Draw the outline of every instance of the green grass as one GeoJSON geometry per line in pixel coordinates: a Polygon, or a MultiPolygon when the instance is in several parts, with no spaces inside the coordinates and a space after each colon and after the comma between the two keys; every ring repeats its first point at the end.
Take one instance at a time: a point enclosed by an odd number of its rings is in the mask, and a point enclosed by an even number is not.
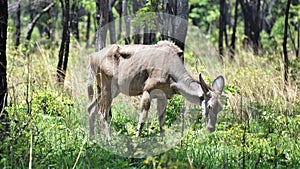
{"type": "MultiPolygon", "coordinates": [[[[8,68],[9,102],[8,110],[10,131],[6,140],[0,146],[0,168],[28,168],[31,156],[33,168],[171,168],[300,168],[300,150],[298,141],[300,136],[300,104],[298,88],[299,80],[295,78],[299,68],[297,63],[292,62],[291,69],[291,80],[286,87],[283,80],[283,64],[279,55],[271,57],[260,57],[241,51],[236,56],[236,62],[225,62],[221,68],[226,80],[225,96],[222,100],[225,106],[223,111],[219,116],[219,120],[216,133],[210,134],[205,132],[202,116],[197,116],[196,121],[191,122],[181,142],[171,149],[160,155],[138,159],[119,156],[103,149],[96,140],[89,140],[87,133],[87,118],[86,105],[88,104],[86,96],[87,68],[87,52],[72,40],[67,78],[64,87],[58,87],[55,81],[57,48],[45,49],[34,43],[35,51],[31,51],[29,57],[21,50],[8,49],[8,68]]],[[[114,101],[112,125],[118,133],[133,138],[137,125],[138,110],[131,105],[131,100],[122,96],[114,101]]],[[[175,97],[169,104],[167,111],[167,126],[172,130],[172,125],[179,117],[184,105],[182,97],[175,97]]],[[[159,128],[155,109],[153,109],[143,132],[143,137],[159,135],[159,128]]],[[[186,52],[187,63],[197,60],[192,53],[186,52]]],[[[200,66],[200,70],[206,72],[212,71],[200,66]]],[[[188,68],[195,72],[194,68],[187,64],[188,68]]],[[[200,109],[192,109],[195,115],[200,109]]],[[[214,78],[205,76],[208,81],[214,78]]]]}

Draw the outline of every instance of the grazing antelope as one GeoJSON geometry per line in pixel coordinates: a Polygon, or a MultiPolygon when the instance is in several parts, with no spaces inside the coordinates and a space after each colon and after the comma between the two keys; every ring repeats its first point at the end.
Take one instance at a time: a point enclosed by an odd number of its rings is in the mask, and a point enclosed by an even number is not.
{"type": "Polygon", "coordinates": [[[100,123],[105,135],[106,140],[110,141],[109,125],[107,121],[109,117],[109,113],[111,106],[112,100],[120,93],[130,96],[142,95],[141,104],[141,108],[136,136],[140,136],[144,124],[146,120],[152,99],[157,98],[157,109],[161,135],[164,135],[165,113],[168,99],[172,98],[174,94],[180,94],[191,102],[202,106],[202,112],[206,125],[206,129],[211,132],[215,131],[217,119],[217,115],[222,109],[220,101],[220,97],[225,85],[225,81],[222,75],[213,80],[212,89],[206,84],[201,75],[199,75],[199,80],[194,79],[187,71],[184,66],[182,57],[183,53],[177,46],[172,43],[164,40],[156,45],[111,45],[90,56],[90,74],[88,86],[88,91],[90,102],[93,98],[93,82],[95,76],[97,81],[97,87],[101,89],[99,96],[89,107],[89,128],[90,136],[94,135],[95,112],[100,115],[100,123]]]}

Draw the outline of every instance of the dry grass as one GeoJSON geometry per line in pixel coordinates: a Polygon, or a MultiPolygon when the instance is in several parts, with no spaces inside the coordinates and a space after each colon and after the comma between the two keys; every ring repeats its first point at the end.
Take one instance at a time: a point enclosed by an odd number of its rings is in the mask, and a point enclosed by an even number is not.
{"type": "Polygon", "coordinates": [[[274,108],[281,112],[291,110],[297,105],[299,105],[300,101],[299,99],[300,93],[295,81],[290,81],[286,86],[283,76],[284,72],[283,63],[281,58],[276,56],[272,60],[265,57],[254,56],[254,55],[248,52],[240,52],[236,55],[236,59],[234,62],[230,62],[226,61],[224,65],[224,72],[226,79],[227,84],[232,85],[238,87],[240,93],[235,95],[228,93],[230,107],[238,112],[240,112],[241,105],[245,103],[258,103],[262,105],[274,106],[274,108]],[[241,97],[243,102],[241,104],[241,97]]]}

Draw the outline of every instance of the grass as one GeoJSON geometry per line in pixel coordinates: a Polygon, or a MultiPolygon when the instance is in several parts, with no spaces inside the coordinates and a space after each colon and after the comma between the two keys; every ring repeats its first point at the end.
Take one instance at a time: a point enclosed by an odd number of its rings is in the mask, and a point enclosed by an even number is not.
{"type": "MultiPolygon", "coordinates": [[[[10,131],[9,136],[0,147],[0,168],[27,168],[31,160],[33,168],[72,168],[201,168],[300,168],[300,149],[298,145],[300,129],[300,105],[298,87],[299,79],[292,79],[295,71],[299,69],[299,65],[292,65],[291,80],[287,86],[283,80],[283,64],[279,55],[275,54],[271,57],[258,57],[243,51],[239,51],[234,62],[225,61],[224,65],[218,68],[224,74],[226,81],[226,88],[223,100],[226,109],[220,114],[216,133],[207,134],[203,128],[203,121],[200,115],[196,121],[187,124],[191,127],[186,131],[181,142],[171,149],[159,155],[138,159],[119,156],[102,148],[96,140],[89,140],[86,130],[87,122],[87,115],[86,108],[87,56],[88,51],[72,40],[67,76],[64,88],[56,85],[56,58],[59,48],[44,49],[36,43],[28,56],[21,50],[8,49],[8,68],[9,102],[8,106],[10,131]]],[[[137,123],[138,110],[130,104],[131,100],[127,97],[122,96],[115,100],[113,108],[114,117],[112,124],[120,134],[127,135],[133,137],[137,123]]],[[[176,97],[170,104],[167,122],[172,124],[180,114],[172,113],[181,111],[182,101],[180,97],[176,97]]],[[[153,109],[143,135],[150,136],[159,134],[157,118],[153,109]]],[[[196,71],[191,63],[200,58],[196,58],[193,53],[186,52],[188,67],[192,72],[196,71]]],[[[211,69],[199,66],[201,71],[210,74],[211,69]]],[[[207,75],[207,80],[212,81],[207,75]]]]}

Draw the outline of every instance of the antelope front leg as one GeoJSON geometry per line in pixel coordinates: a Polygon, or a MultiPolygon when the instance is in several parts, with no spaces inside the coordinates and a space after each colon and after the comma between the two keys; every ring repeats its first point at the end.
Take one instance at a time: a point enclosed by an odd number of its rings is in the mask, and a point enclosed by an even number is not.
{"type": "Polygon", "coordinates": [[[94,136],[95,120],[96,113],[99,111],[99,103],[100,97],[99,97],[93,101],[88,107],[88,115],[89,131],[89,136],[92,137],[94,136]]]}
{"type": "Polygon", "coordinates": [[[110,142],[109,141],[111,140],[110,135],[109,129],[110,127],[105,117],[105,113],[99,112],[100,118],[100,124],[104,132],[105,137],[106,141],[110,142]]]}
{"type": "Polygon", "coordinates": [[[159,98],[157,98],[157,107],[158,117],[160,128],[161,136],[163,137],[165,134],[164,130],[165,120],[166,110],[167,102],[167,98],[163,97],[159,98]]]}
{"type": "Polygon", "coordinates": [[[144,91],[142,96],[141,105],[141,110],[139,118],[138,126],[138,130],[136,134],[137,137],[139,137],[141,133],[143,126],[147,118],[149,109],[150,107],[151,101],[151,97],[148,91],[144,91]]]}

